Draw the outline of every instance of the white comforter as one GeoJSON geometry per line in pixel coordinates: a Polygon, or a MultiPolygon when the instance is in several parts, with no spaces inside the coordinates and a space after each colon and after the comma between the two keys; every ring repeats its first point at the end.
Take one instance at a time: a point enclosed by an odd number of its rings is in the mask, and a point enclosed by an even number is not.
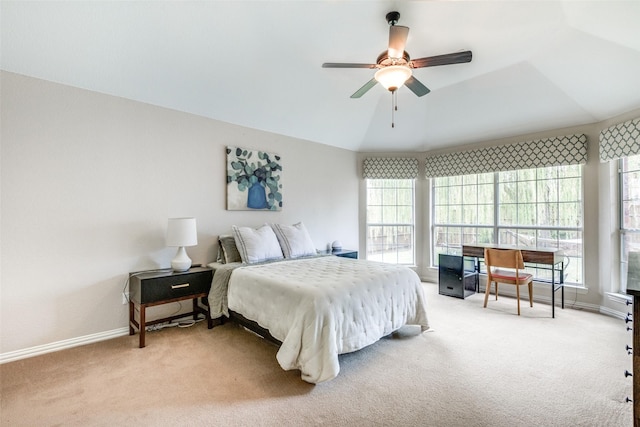
{"type": "Polygon", "coordinates": [[[228,286],[228,308],[239,313],[270,331],[282,344],[277,354],[277,359],[283,370],[300,369],[304,380],[313,383],[317,383],[335,378],[339,372],[338,355],[360,349],[375,342],[406,324],[420,325],[423,331],[428,329],[428,324],[423,290],[420,279],[414,271],[406,267],[331,256],[293,260],[238,268],[232,272],[228,286]]]}

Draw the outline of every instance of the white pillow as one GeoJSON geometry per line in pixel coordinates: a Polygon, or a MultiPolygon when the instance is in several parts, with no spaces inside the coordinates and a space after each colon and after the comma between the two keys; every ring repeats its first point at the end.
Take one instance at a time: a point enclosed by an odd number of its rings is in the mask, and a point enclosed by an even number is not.
{"type": "Polygon", "coordinates": [[[271,227],[266,224],[257,229],[248,227],[242,227],[232,226],[233,233],[239,253],[243,262],[248,264],[283,258],[283,254],[275,234],[271,227]]]}
{"type": "Polygon", "coordinates": [[[279,242],[285,257],[286,258],[295,258],[303,256],[316,255],[316,251],[315,246],[306,228],[302,222],[291,225],[271,224],[279,242]]]}

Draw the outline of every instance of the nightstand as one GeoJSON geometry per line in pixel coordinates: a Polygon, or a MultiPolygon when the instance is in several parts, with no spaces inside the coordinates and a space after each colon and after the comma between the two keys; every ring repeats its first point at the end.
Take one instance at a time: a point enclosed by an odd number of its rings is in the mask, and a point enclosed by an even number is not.
{"type": "Polygon", "coordinates": [[[357,259],[358,257],[358,251],[356,250],[345,249],[341,249],[339,250],[325,251],[321,253],[328,254],[329,254],[341,257],[357,259]]]}
{"type": "Polygon", "coordinates": [[[140,334],[139,343],[140,348],[145,347],[145,338],[146,326],[170,321],[192,315],[196,321],[199,313],[204,314],[209,322],[211,322],[208,310],[197,303],[199,298],[208,296],[213,276],[213,269],[206,267],[196,267],[183,272],[153,272],[131,273],[129,281],[129,335],[134,335],[137,328],[140,334]],[[190,312],[151,321],[146,321],[145,308],[149,307],[188,299],[192,299],[193,310],[190,312]],[[135,316],[136,306],[139,312],[139,321],[136,321],[135,316]]]}
{"type": "Polygon", "coordinates": [[[358,250],[342,249],[340,250],[334,250],[330,253],[333,255],[341,257],[357,259],[358,257],[358,250]]]}

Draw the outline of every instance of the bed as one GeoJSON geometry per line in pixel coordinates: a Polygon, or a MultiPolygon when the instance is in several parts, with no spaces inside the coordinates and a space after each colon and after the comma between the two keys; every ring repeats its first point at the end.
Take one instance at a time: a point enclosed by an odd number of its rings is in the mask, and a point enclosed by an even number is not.
{"type": "MultiPolygon", "coordinates": [[[[429,328],[422,284],[416,273],[407,267],[333,256],[318,256],[315,252],[286,258],[287,249],[280,245],[284,256],[273,259],[261,259],[251,262],[228,262],[211,264],[215,271],[208,300],[211,318],[236,317],[248,322],[243,324],[268,335],[281,345],[275,358],[284,370],[299,369],[303,380],[312,383],[318,383],[335,378],[340,370],[338,355],[362,349],[408,324],[418,325],[423,332],[429,328]]],[[[242,252],[243,241],[238,239],[236,247],[242,252]]]]}

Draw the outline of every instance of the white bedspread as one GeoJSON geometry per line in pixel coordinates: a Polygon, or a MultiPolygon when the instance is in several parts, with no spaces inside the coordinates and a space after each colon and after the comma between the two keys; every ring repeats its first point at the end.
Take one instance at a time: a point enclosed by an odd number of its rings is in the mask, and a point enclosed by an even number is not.
{"type": "Polygon", "coordinates": [[[317,383],[332,379],[339,373],[338,355],[358,350],[375,342],[406,324],[420,325],[423,331],[429,329],[422,285],[416,273],[407,267],[332,256],[315,258],[292,260],[238,268],[232,272],[228,286],[228,308],[239,313],[270,331],[282,344],[277,354],[277,359],[283,370],[301,369],[303,381],[317,383]]]}

